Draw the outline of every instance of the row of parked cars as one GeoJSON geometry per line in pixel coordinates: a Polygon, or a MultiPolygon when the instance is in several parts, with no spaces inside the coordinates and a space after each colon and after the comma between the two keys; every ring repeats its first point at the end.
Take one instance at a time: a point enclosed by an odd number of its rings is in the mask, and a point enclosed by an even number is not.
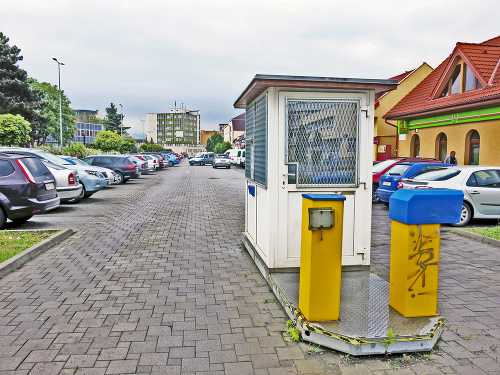
{"type": "Polygon", "coordinates": [[[222,154],[216,154],[212,152],[200,152],[188,159],[191,166],[196,165],[212,165],[213,168],[223,167],[226,168],[230,168],[232,164],[238,167],[245,167],[245,149],[231,149],[222,154]]]}
{"type": "Polygon", "coordinates": [[[100,190],[111,184],[123,184],[129,180],[179,163],[180,157],[170,153],[156,153],[150,152],[125,155],[98,155],[90,156],[79,159],[75,157],[55,155],[46,151],[30,148],[8,147],[0,147],[0,230],[4,227],[8,218],[15,223],[21,223],[30,219],[33,215],[43,213],[58,207],[60,203],[76,203],[91,196],[100,190]]]}
{"type": "Polygon", "coordinates": [[[464,226],[472,219],[500,219],[500,167],[494,166],[484,166],[474,165],[458,166],[444,163],[435,159],[401,158],[393,158],[374,165],[373,169],[374,201],[380,201],[389,206],[391,196],[397,189],[420,189],[443,188],[461,190],[464,194],[464,201],[462,207],[460,222],[452,225],[457,226],[464,226]]]}

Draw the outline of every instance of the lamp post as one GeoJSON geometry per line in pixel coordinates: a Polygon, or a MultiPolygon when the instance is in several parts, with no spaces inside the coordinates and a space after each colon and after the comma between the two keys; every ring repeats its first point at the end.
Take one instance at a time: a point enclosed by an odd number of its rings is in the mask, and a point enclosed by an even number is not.
{"type": "Polygon", "coordinates": [[[61,94],[61,78],[60,69],[61,65],[65,65],[64,63],[60,62],[54,56],[53,60],[57,62],[58,66],[58,81],[59,101],[59,110],[60,130],[60,143],[61,149],[63,146],[63,139],[62,120],[62,113],[61,94]]]}
{"type": "Polygon", "coordinates": [[[119,103],[119,104],[121,108],[121,114],[120,129],[120,135],[123,136],[123,110],[122,112],[123,107],[121,103],[119,103]]]}
{"type": "Polygon", "coordinates": [[[146,137],[145,125],[145,121],[144,119],[140,119],[141,122],[142,120],[143,125],[143,129],[144,139],[146,140],[147,135],[146,137]]]}

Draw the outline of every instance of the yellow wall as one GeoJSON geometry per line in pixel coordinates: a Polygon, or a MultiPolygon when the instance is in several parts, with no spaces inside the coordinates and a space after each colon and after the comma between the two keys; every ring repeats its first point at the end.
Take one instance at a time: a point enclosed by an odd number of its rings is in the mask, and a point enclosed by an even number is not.
{"type": "Polygon", "coordinates": [[[215,131],[205,131],[201,130],[200,135],[200,144],[205,145],[207,145],[207,141],[210,137],[213,134],[217,132],[215,131]]]}
{"type": "MultiPolygon", "coordinates": [[[[374,134],[379,137],[379,145],[391,145],[391,156],[393,157],[397,156],[396,149],[397,128],[386,124],[384,119],[382,117],[391,109],[426,77],[434,70],[426,63],[424,63],[401,82],[397,89],[389,92],[382,97],[379,101],[379,105],[375,110],[375,129],[374,134]]],[[[373,160],[377,160],[377,145],[374,145],[373,150],[373,160]]],[[[398,121],[388,121],[396,126],[398,121]]]]}
{"type": "Polygon", "coordinates": [[[406,140],[400,140],[398,156],[412,156],[410,148],[412,136],[418,134],[420,138],[420,157],[428,157],[439,158],[439,154],[436,145],[436,140],[441,133],[445,133],[447,137],[447,153],[449,154],[452,150],[456,151],[456,157],[459,165],[464,165],[466,157],[466,143],[467,134],[472,130],[478,131],[480,138],[479,165],[485,165],[500,166],[500,120],[493,120],[489,121],[477,122],[418,129],[418,133],[414,130],[410,130],[410,134],[406,134],[406,140]]]}

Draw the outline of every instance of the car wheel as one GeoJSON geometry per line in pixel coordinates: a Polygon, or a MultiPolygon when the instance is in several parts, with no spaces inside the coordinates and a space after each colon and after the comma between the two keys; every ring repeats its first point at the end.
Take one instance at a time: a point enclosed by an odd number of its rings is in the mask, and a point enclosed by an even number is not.
{"type": "Polygon", "coordinates": [[[80,184],[82,187],[80,194],[76,197],[72,199],[67,201],[67,203],[71,203],[72,204],[77,203],[82,200],[85,196],[86,192],[85,187],[80,181],[80,184]]]}
{"type": "Polygon", "coordinates": [[[228,169],[230,169],[230,166],[225,167],[228,169]]]}
{"type": "Polygon", "coordinates": [[[118,184],[123,184],[125,182],[124,175],[120,172],[117,171],[116,182],[118,184]]]}
{"type": "Polygon", "coordinates": [[[204,162],[200,162],[200,165],[203,166],[204,166],[204,162]]]}
{"type": "Polygon", "coordinates": [[[33,215],[29,215],[21,218],[14,219],[12,220],[14,224],[19,225],[24,223],[33,217],[33,215]]]}
{"type": "Polygon", "coordinates": [[[460,217],[460,221],[459,223],[449,224],[456,227],[461,227],[467,225],[470,220],[471,220],[472,216],[472,208],[469,203],[468,203],[464,201],[463,204],[460,217]]]}
{"type": "Polygon", "coordinates": [[[0,229],[3,229],[5,226],[7,218],[5,213],[3,209],[0,206],[0,229]]]}
{"type": "Polygon", "coordinates": [[[380,202],[380,200],[376,193],[376,191],[378,187],[379,186],[373,186],[372,195],[372,203],[376,203],[380,202]]]}

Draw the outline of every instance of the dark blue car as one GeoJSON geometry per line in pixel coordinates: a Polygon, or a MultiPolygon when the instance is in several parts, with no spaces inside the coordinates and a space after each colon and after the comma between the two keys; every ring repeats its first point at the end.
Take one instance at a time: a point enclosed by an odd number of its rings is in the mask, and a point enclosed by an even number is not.
{"type": "Polygon", "coordinates": [[[419,174],[438,168],[452,166],[452,164],[440,163],[421,163],[423,162],[413,163],[409,162],[407,163],[401,163],[395,164],[392,168],[387,171],[380,177],[380,181],[378,189],[376,190],[376,194],[380,201],[388,204],[390,196],[396,191],[399,181],[403,178],[411,178],[419,174]]]}

